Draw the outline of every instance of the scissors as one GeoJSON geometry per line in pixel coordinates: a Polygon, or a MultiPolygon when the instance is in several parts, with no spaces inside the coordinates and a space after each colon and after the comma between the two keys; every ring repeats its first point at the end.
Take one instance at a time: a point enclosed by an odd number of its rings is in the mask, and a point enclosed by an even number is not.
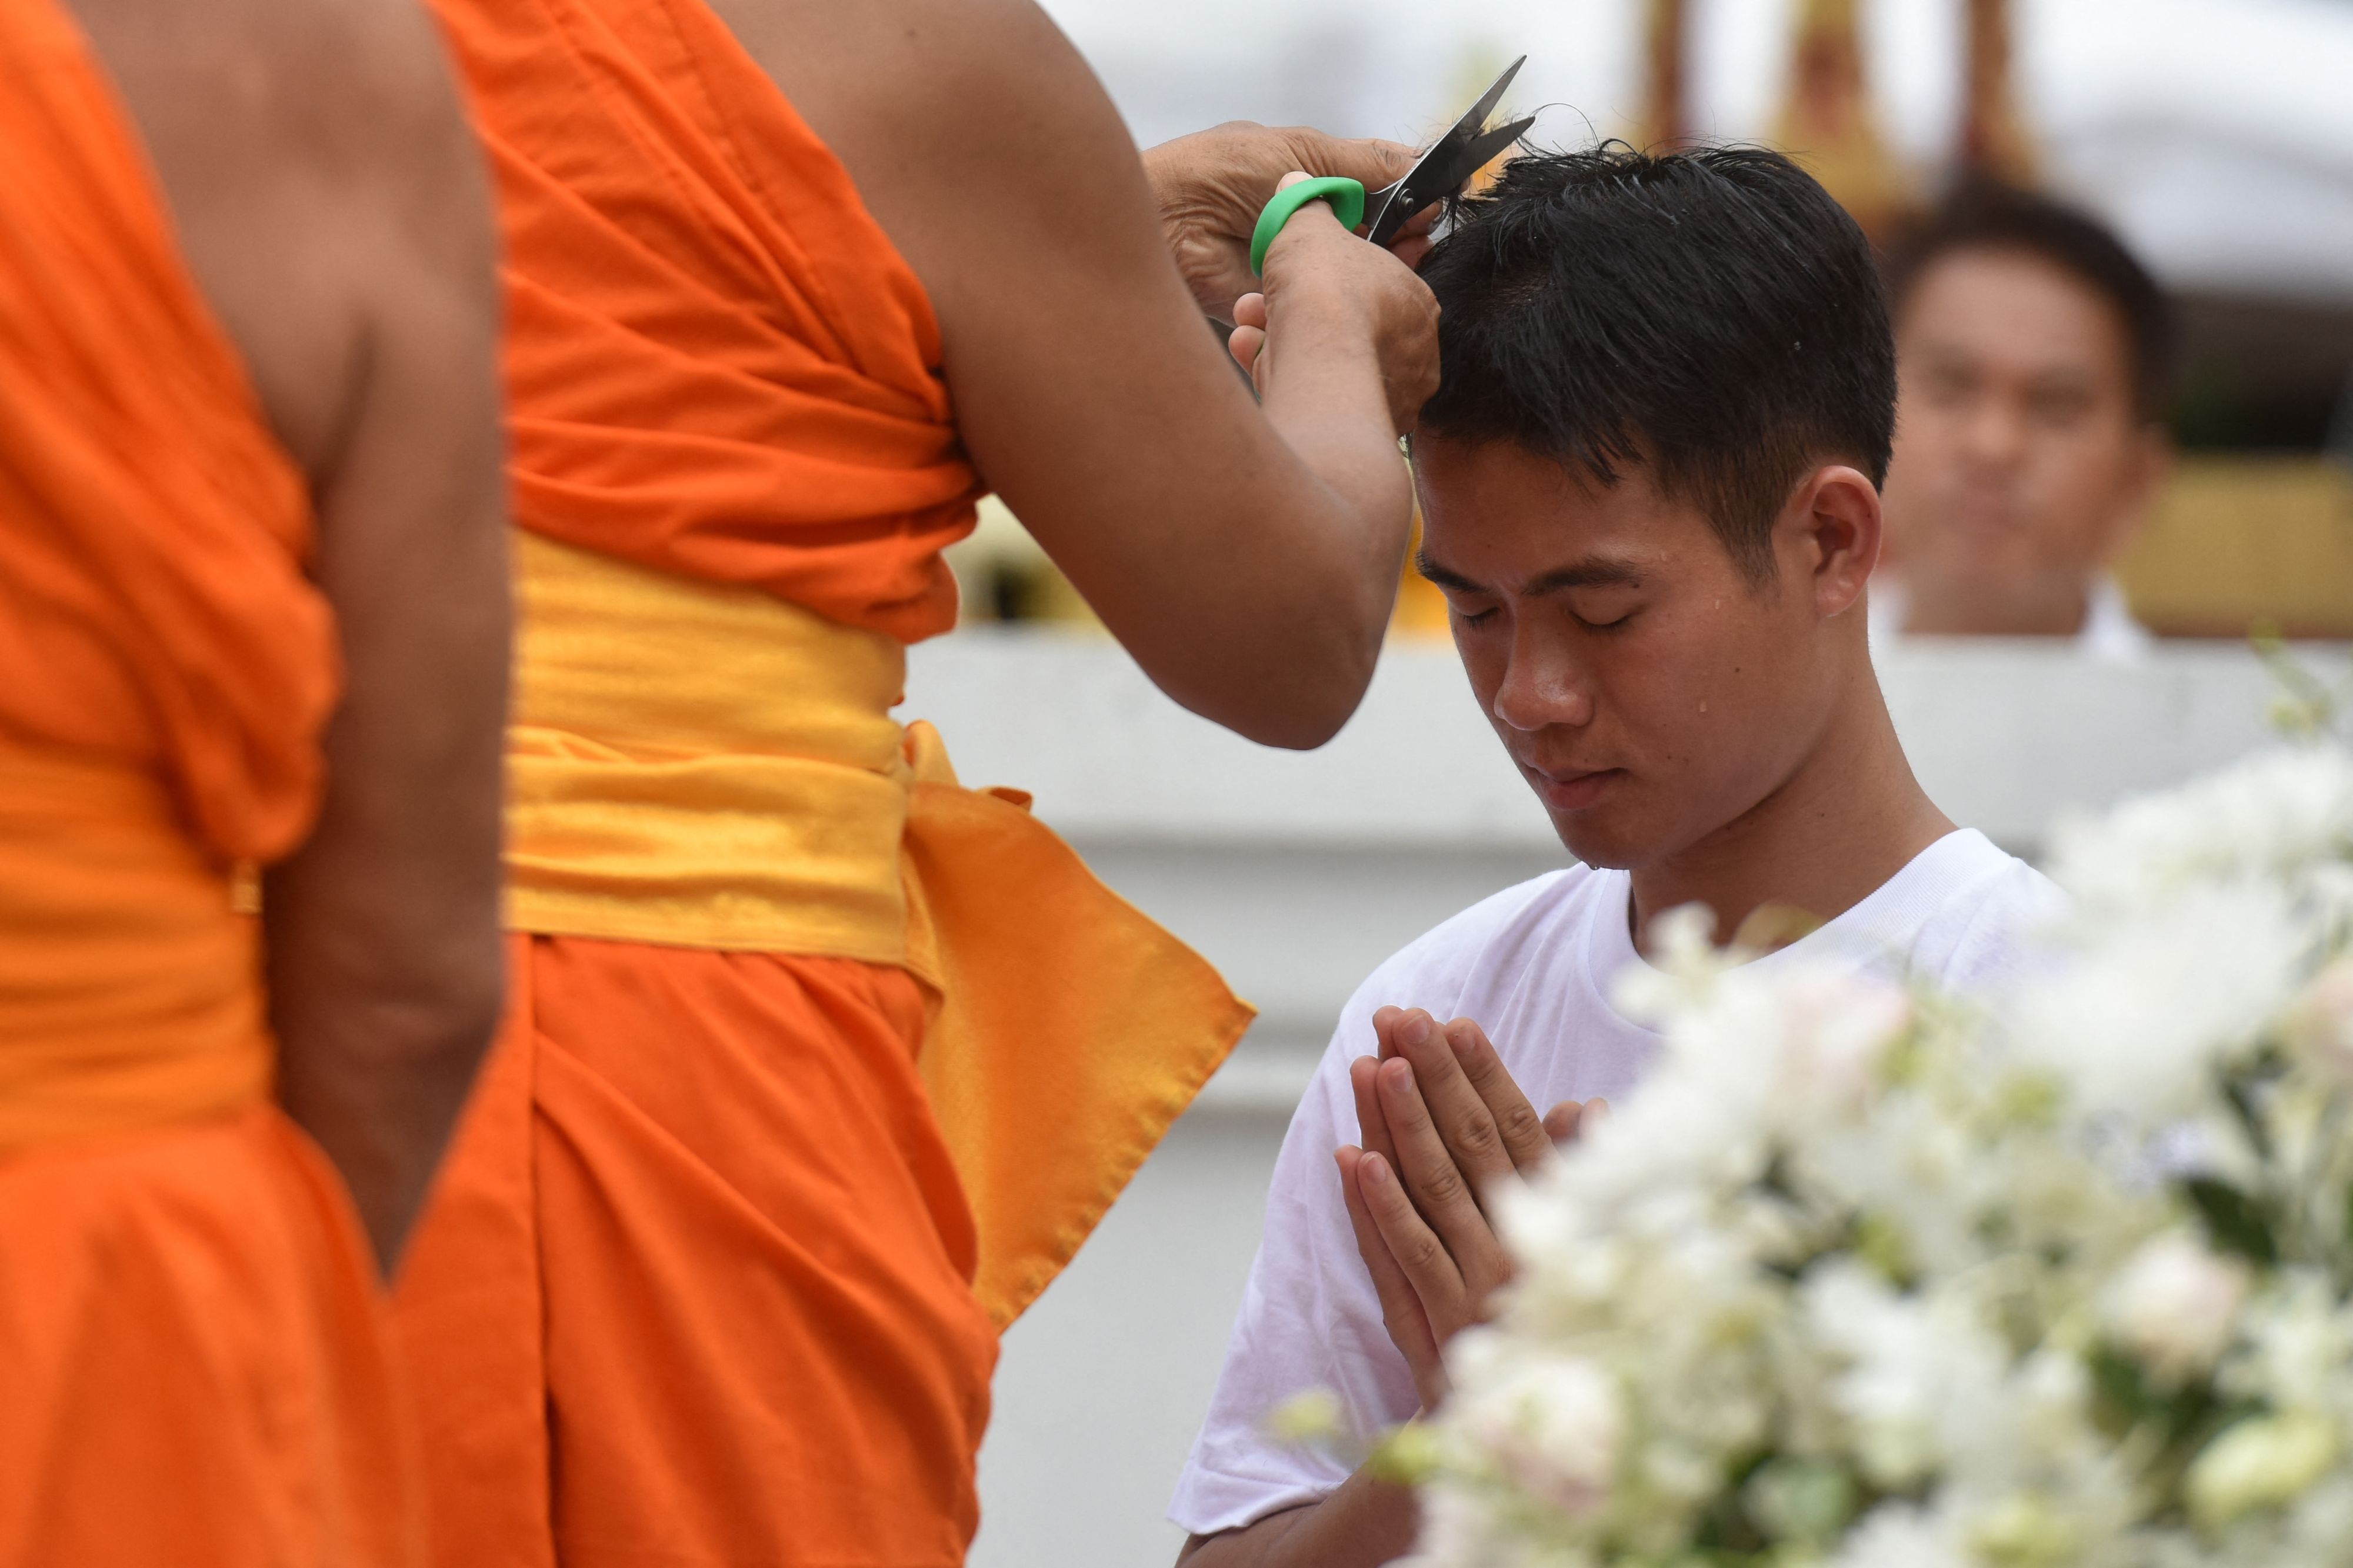
{"type": "Polygon", "coordinates": [[[1482,168],[1532,127],[1535,117],[1525,117],[1492,130],[1484,129],[1488,118],[1526,59],[1524,55],[1508,66],[1464,115],[1429,148],[1405,177],[1366,196],[1365,218],[1370,225],[1366,237],[1373,245],[1387,245],[1412,217],[1458,191],[1482,168]]]}
{"type": "Polygon", "coordinates": [[[1309,200],[1329,200],[1344,227],[1369,223],[1366,237],[1375,245],[1387,245],[1413,217],[1461,189],[1473,174],[1525,132],[1535,121],[1532,115],[1490,130],[1485,122],[1527,57],[1522,56],[1506,68],[1467,112],[1424,152],[1406,176],[1370,194],[1356,181],[1334,176],[1301,182],[1279,193],[1261,214],[1253,235],[1250,258],[1253,271],[1262,274],[1266,250],[1291,216],[1309,200]]]}

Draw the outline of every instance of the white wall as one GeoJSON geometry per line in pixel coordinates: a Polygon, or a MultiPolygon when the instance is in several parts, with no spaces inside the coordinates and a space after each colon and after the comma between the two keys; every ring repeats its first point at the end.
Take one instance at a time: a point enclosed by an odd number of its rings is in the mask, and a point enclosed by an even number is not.
{"type": "MultiPolygon", "coordinates": [[[[1008,1335],[982,1480],[986,1513],[976,1568],[1162,1568],[1182,1542],[1160,1514],[1207,1399],[1256,1238],[1264,1184],[1290,1110],[1346,994],[1389,952],[1472,900],[1565,860],[1543,816],[1472,704],[1451,649],[1425,645],[1392,648],[1357,719],[1323,752],[1300,755],[1259,749],[1173,707],[1107,641],[1078,634],[1010,629],[965,632],[914,650],[907,714],[937,719],[965,783],[1020,784],[1104,878],[1217,962],[1263,1015],[1231,1062],[1164,1144],[1069,1272],[1008,1335]]],[[[1896,648],[1882,660],[1883,685],[1915,769],[1948,814],[2031,854],[2052,816],[2182,778],[2262,744],[2272,678],[2243,650],[2172,647],[2137,668],[2100,668],[2039,646],[1982,643],[1896,648]]],[[[2315,660],[2341,669],[2343,652],[2315,660]]]]}

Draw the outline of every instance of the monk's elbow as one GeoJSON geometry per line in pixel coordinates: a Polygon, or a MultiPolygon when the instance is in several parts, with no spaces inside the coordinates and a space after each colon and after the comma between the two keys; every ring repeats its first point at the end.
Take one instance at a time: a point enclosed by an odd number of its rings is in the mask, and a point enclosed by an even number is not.
{"type": "Polygon", "coordinates": [[[1354,708],[1328,704],[1314,708],[1303,708],[1269,715],[1257,723],[1240,729],[1240,734],[1259,744],[1275,749],[1306,752],[1321,748],[1339,733],[1354,708]]]}
{"type": "Polygon", "coordinates": [[[1255,689],[1260,699],[1249,722],[1231,726],[1257,743],[1278,749],[1311,752],[1335,738],[1359,707],[1371,681],[1377,658],[1377,638],[1358,645],[1329,643],[1288,657],[1288,668],[1263,669],[1255,689]]]}

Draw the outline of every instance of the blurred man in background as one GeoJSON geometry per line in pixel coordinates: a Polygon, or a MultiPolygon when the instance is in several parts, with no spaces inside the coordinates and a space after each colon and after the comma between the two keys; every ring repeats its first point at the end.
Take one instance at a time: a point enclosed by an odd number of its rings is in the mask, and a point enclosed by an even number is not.
{"type": "Polygon", "coordinates": [[[2170,448],[2163,420],[2178,333],[2172,309],[2159,286],[2114,236],[2093,219],[2039,196],[1991,184],[1965,187],[1895,246],[1888,266],[1902,386],[1894,458],[1884,491],[1888,555],[1870,591],[1873,634],[2072,637],[2097,658],[2131,658],[2149,642],[2107,569],[2144,519],[2169,468],[2170,448]]]}
{"type": "Polygon", "coordinates": [[[500,1008],[498,819],[508,630],[489,193],[428,20],[409,0],[0,0],[0,1564],[9,1568],[416,1568],[425,1531],[382,1293],[500,1008]],[[259,867],[263,916],[239,913],[232,889],[259,867]]]}

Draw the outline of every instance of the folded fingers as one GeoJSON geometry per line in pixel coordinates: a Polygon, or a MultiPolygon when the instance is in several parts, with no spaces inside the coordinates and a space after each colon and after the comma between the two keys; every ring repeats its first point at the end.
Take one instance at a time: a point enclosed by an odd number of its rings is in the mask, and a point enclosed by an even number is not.
{"type": "Polygon", "coordinates": [[[1365,1150],[1345,1145],[1335,1152],[1345,1200],[1360,1256],[1372,1279],[1389,1335],[1414,1371],[1418,1387],[1440,1369],[1438,1344],[1418,1291],[1393,1253],[1366,1201],[1361,1183],[1365,1150]]]}
{"type": "Polygon", "coordinates": [[[1496,1243],[1468,1175],[1434,1121],[1410,1062],[1394,1059],[1378,1065],[1375,1079],[1380,1107],[1396,1149],[1394,1169],[1413,1205],[1449,1249],[1466,1275],[1475,1275],[1496,1243]]]}
{"type": "Polygon", "coordinates": [[[1504,1152],[1513,1167],[1525,1173],[1549,1159],[1553,1151],[1542,1120],[1477,1022],[1463,1016],[1443,1026],[1453,1060],[1492,1120],[1504,1152]]]}

